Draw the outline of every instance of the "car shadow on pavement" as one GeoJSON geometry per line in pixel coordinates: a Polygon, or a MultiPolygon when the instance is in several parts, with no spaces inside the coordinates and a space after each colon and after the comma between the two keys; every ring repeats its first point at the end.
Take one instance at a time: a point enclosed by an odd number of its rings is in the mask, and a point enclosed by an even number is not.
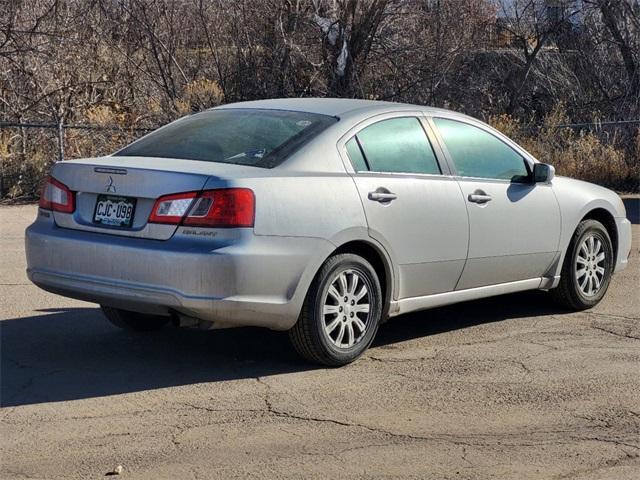
{"type": "MultiPolygon", "coordinates": [[[[3,407],[89,398],[205,382],[247,378],[302,371],[319,368],[299,360],[289,345],[286,333],[254,328],[245,328],[211,331],[169,328],[149,334],[129,334],[110,325],[97,308],[44,309],[39,315],[0,321],[0,403],[3,407]]],[[[509,318],[531,317],[561,312],[540,292],[528,292],[488,299],[406,315],[391,320],[381,328],[372,348],[509,318]]]]}
{"type": "Polygon", "coordinates": [[[554,303],[546,292],[539,291],[529,291],[519,293],[499,296],[406,314],[389,320],[380,330],[371,348],[385,346],[421,337],[425,337],[479,325],[511,319],[526,318],[571,313],[570,311],[554,303]]]}

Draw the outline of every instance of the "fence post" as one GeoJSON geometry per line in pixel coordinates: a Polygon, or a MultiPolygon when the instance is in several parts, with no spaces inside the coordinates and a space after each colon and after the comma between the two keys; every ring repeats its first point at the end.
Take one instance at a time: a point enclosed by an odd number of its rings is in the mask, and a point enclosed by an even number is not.
{"type": "Polygon", "coordinates": [[[58,161],[62,161],[64,158],[64,131],[63,118],[59,118],[58,123],[57,130],[58,128],[58,161]]]}

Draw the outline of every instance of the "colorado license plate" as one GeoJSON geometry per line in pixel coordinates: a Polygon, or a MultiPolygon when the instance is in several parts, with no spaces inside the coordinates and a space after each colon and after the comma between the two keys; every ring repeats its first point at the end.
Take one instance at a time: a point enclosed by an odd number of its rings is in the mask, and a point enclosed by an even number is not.
{"type": "Polygon", "coordinates": [[[122,227],[131,227],[136,203],[136,199],[127,197],[107,195],[98,195],[94,216],[94,223],[102,225],[122,227]]]}

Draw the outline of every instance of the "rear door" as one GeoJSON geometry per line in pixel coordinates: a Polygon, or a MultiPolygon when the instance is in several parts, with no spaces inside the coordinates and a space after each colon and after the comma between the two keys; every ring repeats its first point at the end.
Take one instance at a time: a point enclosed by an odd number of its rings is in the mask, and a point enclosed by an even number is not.
{"type": "Polygon", "coordinates": [[[467,253],[468,229],[466,208],[458,185],[439,164],[426,133],[427,126],[419,113],[404,113],[374,117],[361,124],[348,135],[339,146],[350,162],[347,166],[352,172],[366,215],[370,236],[383,244],[393,260],[399,274],[398,298],[409,298],[453,290],[461,274],[467,253]]]}
{"type": "Polygon", "coordinates": [[[550,185],[529,182],[530,165],[519,151],[486,127],[448,118],[433,118],[434,129],[444,146],[452,171],[456,174],[468,209],[470,234],[468,259],[456,289],[463,289],[541,277],[550,266],[558,249],[561,223],[558,203],[550,185]]]}

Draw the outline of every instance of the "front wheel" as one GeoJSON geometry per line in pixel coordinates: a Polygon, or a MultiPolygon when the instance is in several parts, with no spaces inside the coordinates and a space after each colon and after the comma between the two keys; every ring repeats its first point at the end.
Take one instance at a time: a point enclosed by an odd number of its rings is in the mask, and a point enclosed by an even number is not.
{"type": "Polygon", "coordinates": [[[557,288],[551,290],[551,294],[557,302],[571,309],[580,310],[588,309],[598,304],[605,294],[610,282],[614,265],[614,257],[611,239],[605,227],[599,222],[595,220],[584,220],[578,226],[576,230],[566,253],[561,273],[560,283],[557,288]]]}
{"type": "Polygon", "coordinates": [[[125,330],[139,332],[153,331],[158,330],[165,326],[170,321],[169,317],[145,314],[101,305],[101,309],[106,318],[114,325],[125,330]]]}
{"type": "Polygon", "coordinates": [[[300,317],[289,333],[292,344],[300,355],[311,362],[333,367],[345,365],[357,359],[370,345],[377,331],[382,311],[382,296],[380,283],[377,275],[371,264],[361,257],[353,254],[338,254],[328,259],[317,274],[310,288],[304,303],[300,317]]]}

